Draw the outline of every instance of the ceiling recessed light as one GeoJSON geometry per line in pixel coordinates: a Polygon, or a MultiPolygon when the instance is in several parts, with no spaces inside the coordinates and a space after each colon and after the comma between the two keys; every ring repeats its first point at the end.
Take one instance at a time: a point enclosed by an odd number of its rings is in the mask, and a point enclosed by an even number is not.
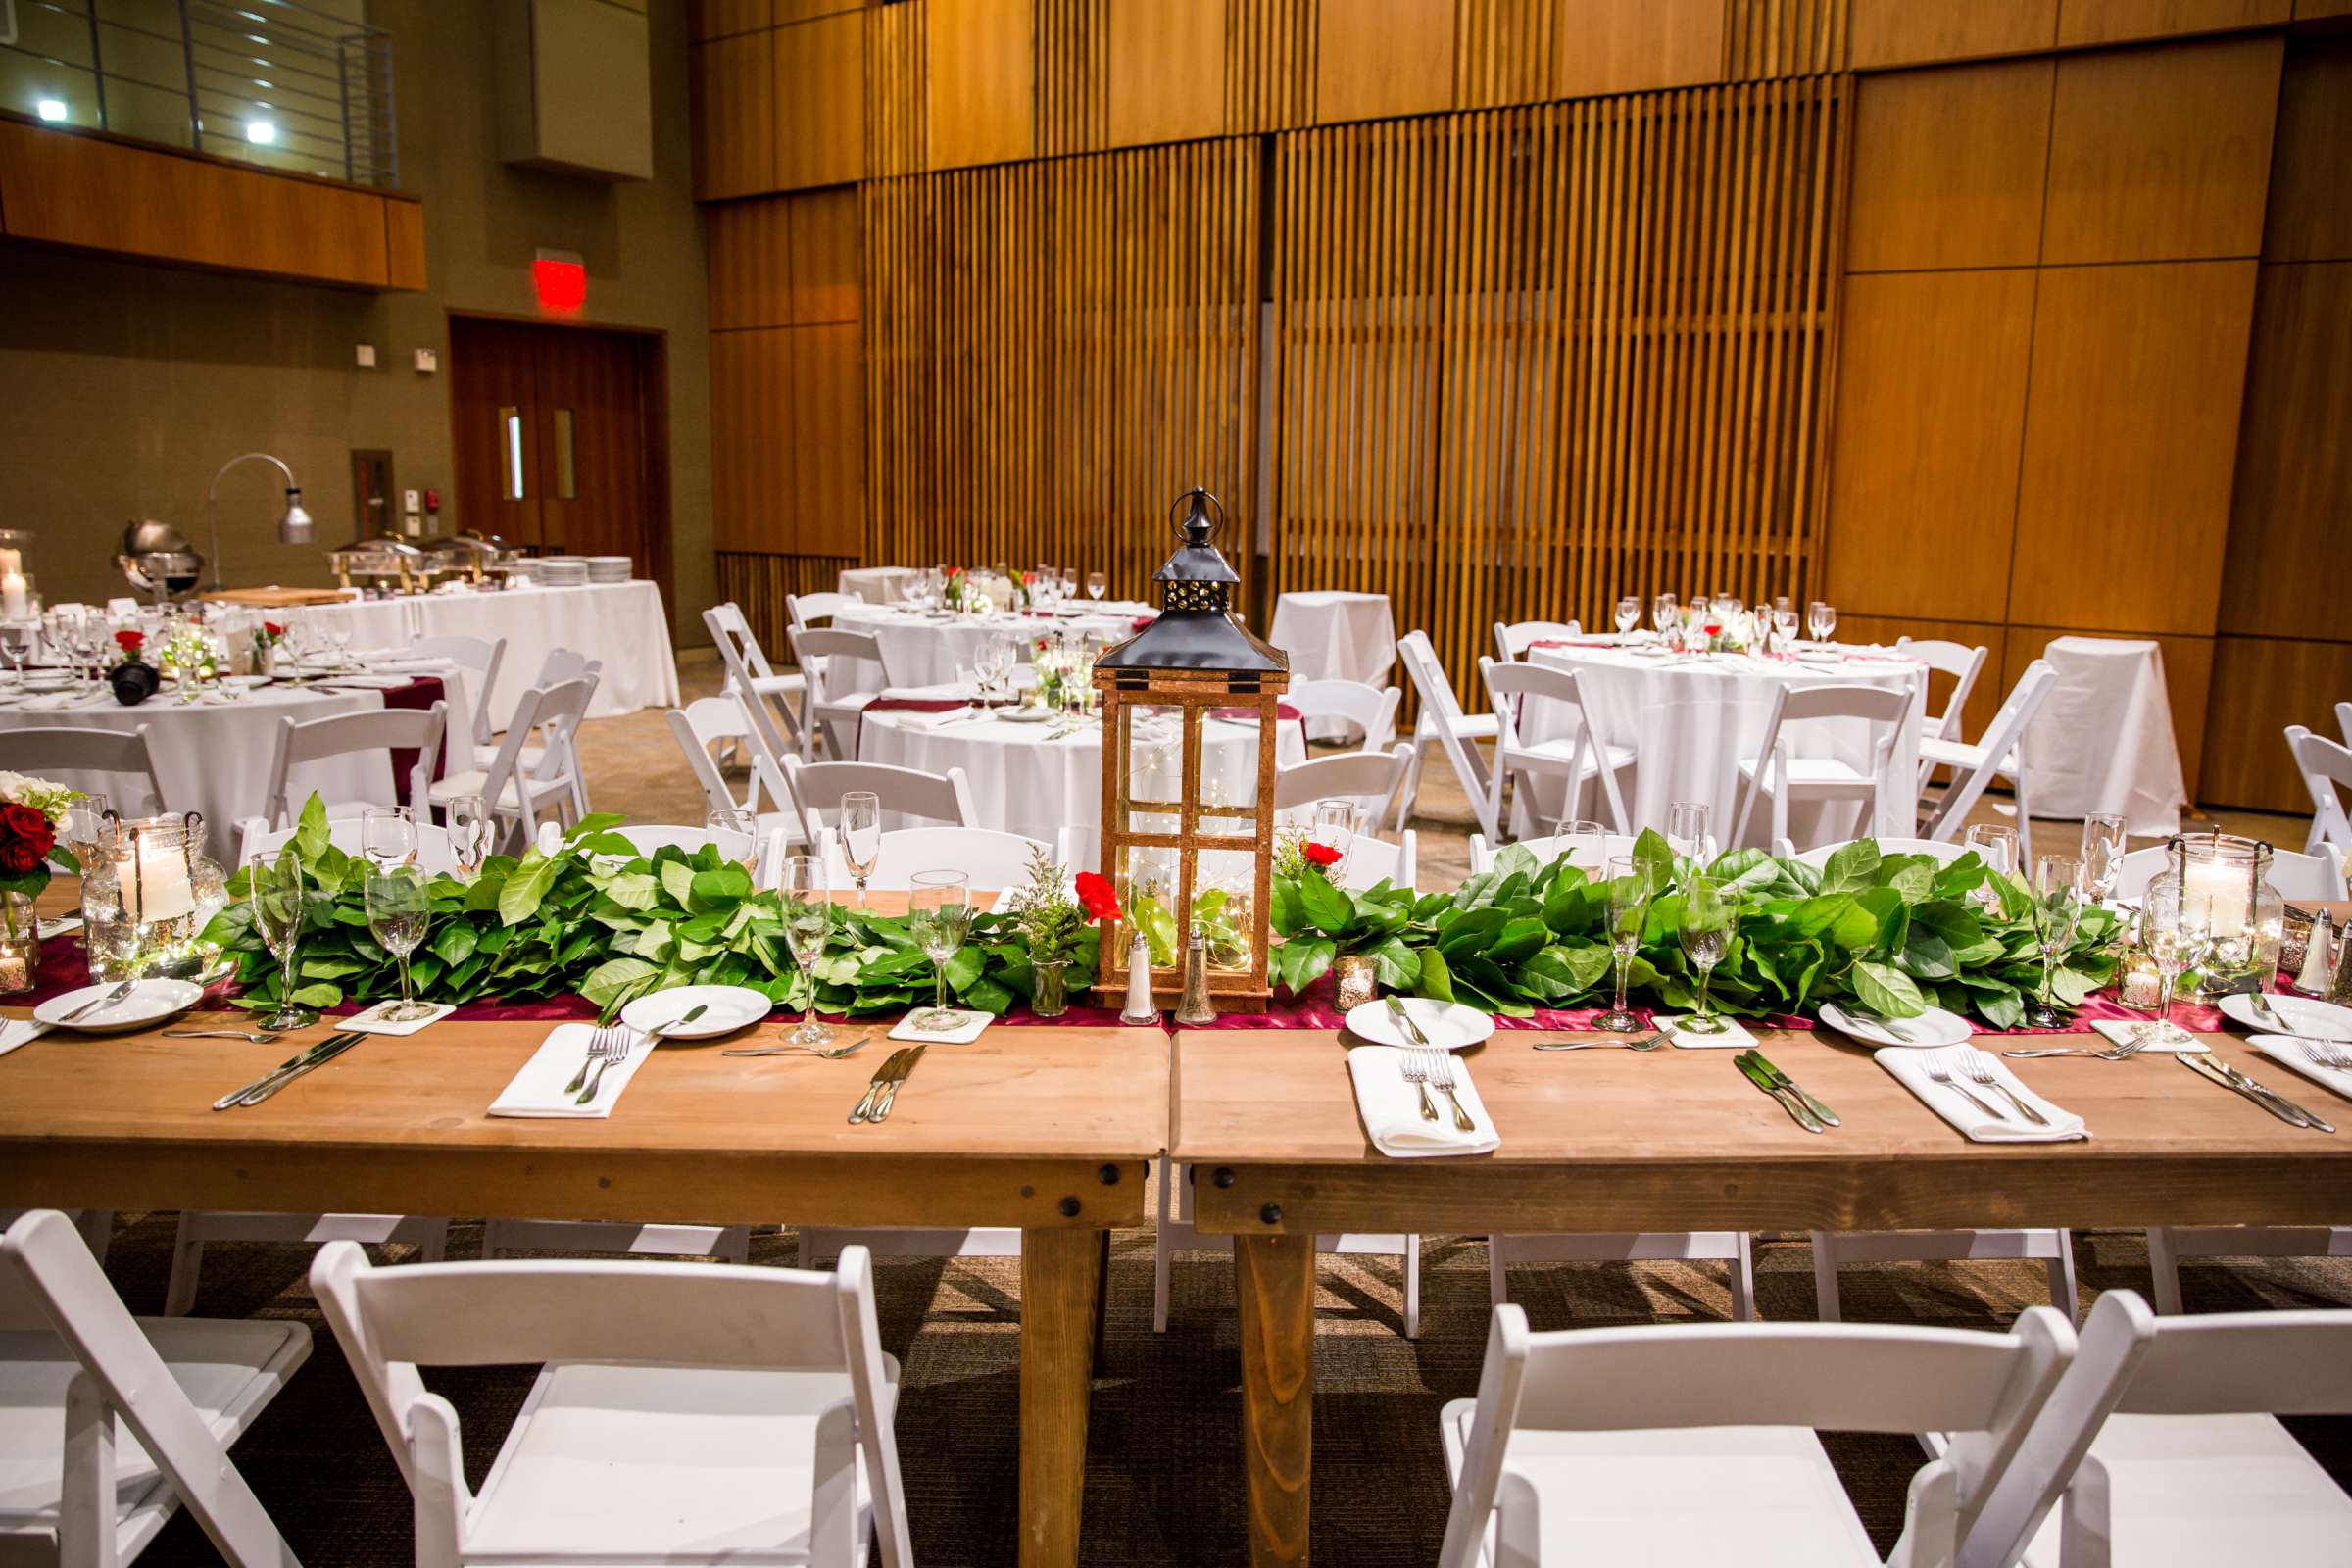
{"type": "Polygon", "coordinates": [[[245,133],[249,142],[262,145],[273,144],[277,137],[277,125],[267,120],[256,119],[246,122],[245,133]]]}
{"type": "Polygon", "coordinates": [[[65,100],[45,96],[37,101],[36,110],[39,119],[44,122],[57,122],[67,121],[69,110],[65,100]]]}

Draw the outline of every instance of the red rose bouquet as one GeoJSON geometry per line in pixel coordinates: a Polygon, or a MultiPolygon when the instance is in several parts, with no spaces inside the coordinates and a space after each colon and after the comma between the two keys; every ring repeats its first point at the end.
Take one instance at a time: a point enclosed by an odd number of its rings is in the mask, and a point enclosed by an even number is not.
{"type": "Polygon", "coordinates": [[[30,899],[47,887],[53,867],[75,871],[79,869],[72,854],[57,845],[57,824],[77,793],[49,781],[0,770],[0,894],[30,899]]]}
{"type": "Polygon", "coordinates": [[[1319,867],[1328,868],[1338,863],[1342,858],[1341,853],[1333,847],[1309,841],[1300,845],[1300,854],[1305,860],[1319,867]]]}
{"type": "Polygon", "coordinates": [[[1090,918],[1098,920],[1122,918],[1122,912],[1115,888],[1109,879],[1096,872],[1079,872],[1074,879],[1079,901],[1090,918]]]}

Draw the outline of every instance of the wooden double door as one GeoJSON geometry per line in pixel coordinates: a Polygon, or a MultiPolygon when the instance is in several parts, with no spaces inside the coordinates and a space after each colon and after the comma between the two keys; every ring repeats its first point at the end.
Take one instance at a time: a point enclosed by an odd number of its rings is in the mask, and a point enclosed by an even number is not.
{"type": "Polygon", "coordinates": [[[663,580],[668,567],[666,423],[662,417],[662,341],[657,335],[451,316],[450,367],[455,464],[455,528],[471,528],[551,555],[626,555],[636,563],[636,575],[663,580]]]}

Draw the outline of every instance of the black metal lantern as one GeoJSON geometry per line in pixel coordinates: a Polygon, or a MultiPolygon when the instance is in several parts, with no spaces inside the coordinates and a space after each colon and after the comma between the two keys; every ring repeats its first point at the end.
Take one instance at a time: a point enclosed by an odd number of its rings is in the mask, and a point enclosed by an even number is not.
{"type": "Polygon", "coordinates": [[[1093,664],[1105,729],[1101,872],[1118,885],[1130,918],[1152,939],[1155,967],[1173,971],[1188,932],[1200,924],[1210,952],[1209,986],[1213,996],[1267,996],[1268,902],[1274,830],[1273,788],[1280,699],[1289,684],[1287,658],[1252,635],[1231,611],[1237,574],[1212,542],[1225,514],[1215,496],[1198,486],[1177,499],[1169,512],[1182,544],[1152,578],[1161,586],[1161,612],[1142,632],[1101,654],[1093,664]],[[1255,755],[1245,756],[1249,730],[1254,730],[1255,755]]]}

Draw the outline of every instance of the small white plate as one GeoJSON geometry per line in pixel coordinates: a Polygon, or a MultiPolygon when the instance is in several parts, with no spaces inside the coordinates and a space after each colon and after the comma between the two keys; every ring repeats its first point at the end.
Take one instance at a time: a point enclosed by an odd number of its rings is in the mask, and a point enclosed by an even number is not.
{"type": "Polygon", "coordinates": [[[1017,707],[994,710],[994,716],[1003,721],[1018,723],[1038,723],[1047,722],[1061,716],[1049,707],[1017,707]]]}
{"type": "MultiPolygon", "coordinates": [[[[1458,1050],[1483,1042],[1494,1034],[1496,1028],[1491,1015],[1459,1003],[1443,1003],[1428,998],[1399,998],[1401,1004],[1432,1049],[1458,1050]]],[[[1410,1049],[1416,1044],[1405,1037],[1390,1013],[1386,997],[1356,1005],[1345,1016],[1348,1029],[1360,1038],[1375,1044],[1410,1049]]]]}
{"type": "Polygon", "coordinates": [[[1966,1044],[1974,1035],[1966,1019],[1947,1010],[1932,1006],[1919,1016],[1899,1020],[1900,1034],[1872,1015],[1852,1012],[1836,1003],[1823,1003],[1820,1012],[1821,1019],[1856,1039],[1875,1045],[1925,1049],[1966,1044]]]}
{"type": "MultiPolygon", "coordinates": [[[[2288,1033],[2302,1037],[2352,1042],[2352,1009],[2316,999],[2270,994],[2265,999],[2288,1033]]],[[[2273,1033],[2279,1032],[2273,1024],[2256,1016],[2249,994],[2233,993],[2221,997],[2219,1006],[2226,1016],[2251,1029],[2273,1033]]]]}
{"type": "Polygon", "coordinates": [[[743,986],[700,985],[661,991],[638,998],[622,1007],[620,1021],[641,1032],[672,1024],[699,1004],[707,1009],[694,1022],[663,1033],[662,1042],[707,1038],[732,1032],[763,1018],[773,1005],[763,994],[743,986]]]}
{"type": "Polygon", "coordinates": [[[67,1015],[112,991],[119,982],[86,986],[50,999],[34,1009],[35,1020],[56,1027],[86,1033],[114,1033],[142,1028],[184,1011],[203,997],[203,987],[185,980],[160,978],[141,980],[121,1002],[94,1008],[71,1020],[67,1015]]]}

